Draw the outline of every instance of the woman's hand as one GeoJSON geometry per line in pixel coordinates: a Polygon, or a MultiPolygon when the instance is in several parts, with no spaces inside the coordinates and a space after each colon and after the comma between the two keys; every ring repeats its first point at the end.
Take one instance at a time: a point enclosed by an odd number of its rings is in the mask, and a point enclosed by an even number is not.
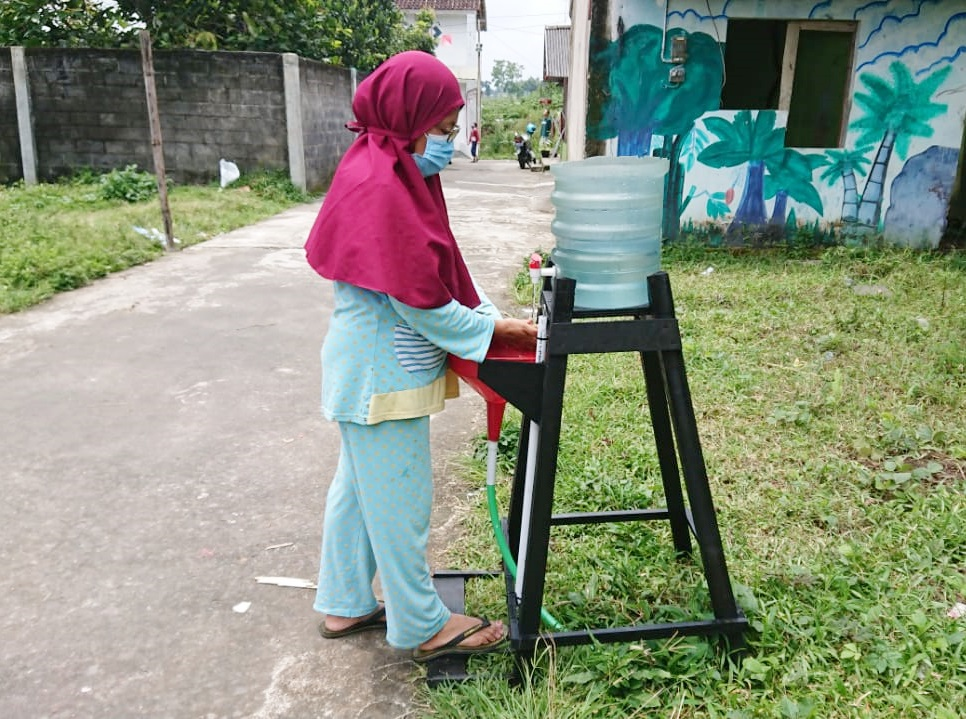
{"type": "Polygon", "coordinates": [[[496,320],[492,342],[524,350],[534,350],[536,346],[537,330],[536,325],[530,320],[506,318],[496,320]]]}

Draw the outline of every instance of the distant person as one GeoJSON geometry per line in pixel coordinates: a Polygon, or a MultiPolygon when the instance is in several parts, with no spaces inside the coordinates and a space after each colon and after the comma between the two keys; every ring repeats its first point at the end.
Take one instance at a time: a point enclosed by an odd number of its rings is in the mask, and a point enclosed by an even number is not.
{"type": "Polygon", "coordinates": [[[428,53],[409,50],[387,60],[360,83],[351,105],[356,119],[349,127],[359,134],[340,161],[324,203],[305,245],[308,264],[333,283],[334,306],[322,350],[322,413],[338,424],[342,442],[337,467],[325,503],[320,573],[313,609],[325,616],[318,629],[327,640],[372,630],[383,631],[390,646],[411,650],[417,663],[452,654],[477,654],[501,648],[507,633],[502,623],[450,612],[433,586],[426,555],[433,493],[429,414],[442,410],[447,391],[446,354],[482,362],[493,339],[526,350],[536,346],[536,328],[530,321],[502,317],[472,280],[450,227],[439,174],[452,156],[458,114],[464,104],[456,78],[444,64],[428,53]],[[373,580],[378,569],[385,603],[374,595],[373,580]]]}
{"type": "Polygon", "coordinates": [[[470,148],[471,152],[472,160],[474,163],[478,161],[478,154],[480,138],[480,132],[477,123],[473,122],[469,135],[470,148]]]}
{"type": "Polygon", "coordinates": [[[543,157],[549,157],[551,153],[552,142],[552,138],[554,134],[554,120],[550,112],[549,108],[545,108],[540,123],[540,150],[543,157]]]}
{"type": "Polygon", "coordinates": [[[550,110],[545,108],[540,124],[540,134],[541,140],[547,139],[548,141],[551,136],[553,127],[553,120],[550,114],[550,110]]]}

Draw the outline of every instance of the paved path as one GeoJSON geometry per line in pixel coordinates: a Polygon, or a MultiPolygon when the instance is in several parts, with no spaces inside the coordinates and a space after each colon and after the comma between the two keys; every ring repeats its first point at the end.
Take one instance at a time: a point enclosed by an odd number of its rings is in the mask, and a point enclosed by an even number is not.
{"type": "MultiPolygon", "coordinates": [[[[315,579],[325,491],[337,456],[338,432],[318,415],[319,351],[331,302],[330,287],[305,265],[301,247],[319,207],[313,203],[100,281],[16,315],[0,317],[0,461],[3,498],[0,508],[0,716],[9,719],[52,717],[215,719],[219,717],[389,719],[408,714],[415,672],[407,653],[394,651],[373,634],[331,643],[318,638],[311,591],[256,583],[259,575],[315,579]]],[[[443,175],[452,224],[474,274],[504,311],[511,308],[503,291],[524,257],[535,247],[550,248],[550,174],[521,171],[512,161],[455,162],[443,175]]],[[[438,499],[432,540],[434,554],[458,537],[460,511],[468,488],[446,463],[482,430],[482,402],[467,393],[433,421],[438,499]]]]}

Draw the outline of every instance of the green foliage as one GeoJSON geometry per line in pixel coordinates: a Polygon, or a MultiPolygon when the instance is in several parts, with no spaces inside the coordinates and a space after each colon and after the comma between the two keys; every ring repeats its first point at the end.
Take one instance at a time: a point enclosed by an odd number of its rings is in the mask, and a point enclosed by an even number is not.
{"type": "Polygon", "coordinates": [[[519,64],[504,60],[495,60],[491,72],[492,85],[500,92],[507,93],[516,93],[519,85],[523,78],[523,67],[519,64]]]}
{"type": "Polygon", "coordinates": [[[367,72],[373,69],[390,56],[403,50],[416,49],[432,53],[435,48],[435,41],[428,31],[436,18],[431,10],[423,10],[417,16],[415,25],[408,28],[403,25],[403,17],[393,0],[320,0],[319,16],[333,30],[338,41],[329,48],[326,58],[345,67],[354,67],[367,72]]]}
{"type": "Polygon", "coordinates": [[[244,175],[235,183],[240,187],[249,187],[253,193],[264,199],[280,203],[300,203],[309,201],[312,197],[293,184],[287,172],[282,170],[270,172],[266,171],[244,175]]]}
{"type": "Polygon", "coordinates": [[[113,170],[100,177],[100,196],[106,200],[123,200],[127,202],[140,202],[148,199],[157,194],[157,178],[150,173],[140,171],[136,165],[129,165],[122,169],[113,170]]]}
{"type": "Polygon", "coordinates": [[[393,53],[408,49],[434,50],[435,42],[427,31],[432,22],[432,11],[422,11],[411,29],[404,25],[402,15],[393,0],[119,0],[112,6],[90,0],[8,0],[0,5],[0,45],[91,47],[137,46],[139,26],[150,30],[154,47],[280,52],[291,52],[307,57],[369,72],[393,53]]]}
{"type": "Polygon", "coordinates": [[[499,97],[485,97],[482,108],[481,147],[481,157],[488,159],[506,159],[515,157],[513,137],[516,132],[523,133],[528,122],[538,124],[546,105],[541,104],[540,99],[549,98],[551,112],[556,115],[563,106],[562,87],[551,83],[542,83],[537,91],[521,96],[499,97]]]}
{"type": "Polygon", "coordinates": [[[4,0],[0,5],[0,47],[20,45],[30,47],[115,47],[124,43],[129,31],[128,18],[117,9],[92,0],[4,0]]]}
{"type": "Polygon", "coordinates": [[[431,33],[431,29],[436,21],[435,14],[432,9],[424,8],[417,12],[414,23],[409,26],[404,26],[397,36],[395,45],[393,49],[393,53],[409,50],[420,50],[431,54],[435,52],[436,40],[431,33]]]}
{"type": "MultiPolygon", "coordinates": [[[[744,660],[732,664],[714,640],[695,639],[557,648],[537,657],[533,678],[503,705],[506,690],[498,659],[492,676],[423,696],[437,719],[532,716],[590,719],[669,717],[870,719],[960,716],[966,696],[966,624],[949,611],[966,598],[966,424],[966,318],[966,261],[962,253],[936,254],[884,249],[832,247],[803,258],[793,250],[726,252],[685,242],[665,246],[661,264],[671,277],[694,408],[735,594],[752,627],[744,660]],[[852,291],[857,283],[884,285],[891,293],[865,296],[852,291]]],[[[699,562],[675,557],[668,528],[659,522],[553,527],[543,604],[568,630],[707,616],[711,608],[699,562]]],[[[554,513],[664,507],[663,486],[638,358],[632,354],[570,356],[556,478],[554,513]]],[[[460,541],[447,565],[480,568],[482,552],[486,539],[460,541]]],[[[495,584],[484,598],[470,597],[470,611],[497,612],[503,589],[495,584]]],[[[519,416],[508,418],[505,436],[511,441],[519,416]]],[[[468,472],[479,472],[480,460],[467,458],[468,472]]],[[[501,482],[504,510],[509,482],[501,482]]],[[[512,464],[512,447],[500,452],[512,464]]]]}

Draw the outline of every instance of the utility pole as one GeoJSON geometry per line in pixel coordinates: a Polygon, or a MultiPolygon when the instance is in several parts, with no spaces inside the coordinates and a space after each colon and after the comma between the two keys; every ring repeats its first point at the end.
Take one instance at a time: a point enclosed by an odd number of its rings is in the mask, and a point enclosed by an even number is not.
{"type": "Polygon", "coordinates": [[[165,249],[169,251],[177,249],[174,240],[170,208],[168,200],[167,185],[163,151],[162,133],[160,122],[154,70],[151,37],[147,30],[139,30],[142,61],[142,67],[144,80],[153,157],[161,206],[162,219],[165,233],[164,244],[165,249]]]}
{"type": "Polygon", "coordinates": [[[482,43],[481,44],[480,29],[481,22],[478,12],[476,17],[477,33],[477,42],[476,46],[477,56],[477,75],[476,98],[476,120],[478,131],[482,136],[482,93],[481,80],[482,82],[481,67],[482,43]]]}

